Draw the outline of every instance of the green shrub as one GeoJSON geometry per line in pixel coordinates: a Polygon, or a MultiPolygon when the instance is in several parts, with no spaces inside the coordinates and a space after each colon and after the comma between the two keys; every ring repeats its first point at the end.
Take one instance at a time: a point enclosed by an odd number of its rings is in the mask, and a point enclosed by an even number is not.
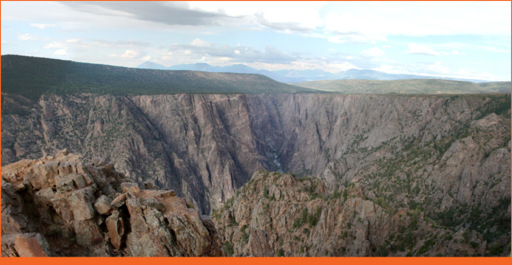
{"type": "Polygon", "coordinates": [[[301,225],[307,222],[308,214],[308,210],[307,208],[303,208],[303,210],[301,216],[301,225]]]}
{"type": "Polygon", "coordinates": [[[246,233],[247,225],[243,225],[245,226],[242,226],[241,230],[242,234],[242,242],[243,244],[247,244],[249,239],[249,235],[246,233]]]}
{"type": "Polygon", "coordinates": [[[493,244],[490,248],[490,255],[492,256],[496,256],[500,255],[502,251],[502,247],[498,244],[497,243],[493,244]]]}
{"type": "Polygon", "coordinates": [[[421,246],[417,253],[418,255],[422,255],[428,251],[433,247],[435,243],[434,240],[430,239],[429,239],[421,246]]]}
{"type": "Polygon", "coordinates": [[[316,226],[317,222],[318,223],[320,215],[321,215],[321,208],[317,208],[315,214],[310,215],[308,218],[308,223],[310,228],[316,226]]]}
{"type": "Polygon", "coordinates": [[[264,197],[268,199],[269,197],[269,192],[267,187],[264,187],[264,189],[263,193],[264,197]]]}
{"type": "Polygon", "coordinates": [[[225,251],[227,256],[233,256],[234,252],[233,248],[233,244],[230,242],[224,242],[224,249],[225,251]]]}
{"type": "Polygon", "coordinates": [[[294,230],[295,229],[299,228],[302,224],[301,223],[301,219],[299,218],[297,218],[294,223],[293,226],[294,230]]]}

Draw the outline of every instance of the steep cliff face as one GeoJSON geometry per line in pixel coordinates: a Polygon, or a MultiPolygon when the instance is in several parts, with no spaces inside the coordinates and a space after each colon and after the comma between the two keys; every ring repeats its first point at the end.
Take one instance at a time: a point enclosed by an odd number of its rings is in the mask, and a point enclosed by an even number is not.
{"type": "Polygon", "coordinates": [[[199,215],[186,200],[176,197],[175,191],[165,190],[140,189],[136,183],[130,181],[123,175],[115,171],[113,165],[97,159],[91,164],[83,164],[78,155],[72,155],[64,151],[53,157],[47,156],[37,160],[24,160],[2,167],[2,256],[222,256],[221,243],[212,221],[199,215]]]}
{"type": "Polygon", "coordinates": [[[117,169],[141,184],[147,182],[160,187],[169,187],[184,195],[207,214],[211,205],[215,206],[234,195],[235,190],[246,182],[256,170],[264,168],[276,169],[270,159],[275,159],[271,155],[268,142],[277,141],[275,137],[263,135],[272,128],[274,111],[273,116],[267,114],[261,98],[244,95],[177,95],[122,97],[82,95],[83,96],[44,96],[35,104],[17,109],[20,103],[24,98],[3,96],[2,137],[2,163],[6,164],[24,158],[34,158],[40,155],[52,154],[62,148],[83,153],[88,160],[98,156],[104,157],[114,163],[117,169]]]}
{"type": "Polygon", "coordinates": [[[61,96],[51,95],[43,96],[34,104],[19,95],[2,95],[2,163],[6,164],[25,158],[35,158],[64,148],[81,153],[89,160],[98,155],[112,161],[117,169],[141,184],[145,182],[161,187],[168,187],[185,196],[206,214],[234,195],[237,189],[249,180],[253,173],[260,169],[288,171],[303,176],[311,174],[324,180],[330,192],[339,186],[354,182],[364,184],[369,197],[384,199],[393,205],[412,207],[424,200],[412,196],[412,191],[429,200],[429,205],[442,205],[442,209],[448,211],[451,199],[472,206],[473,193],[484,194],[493,202],[495,192],[506,193],[510,188],[509,152],[510,132],[510,99],[508,95],[498,96],[475,95],[459,96],[411,96],[294,94],[272,95],[212,95],[102,96],[84,94],[61,96]],[[495,183],[491,190],[476,189],[476,175],[488,177],[488,183],[495,183]]]}

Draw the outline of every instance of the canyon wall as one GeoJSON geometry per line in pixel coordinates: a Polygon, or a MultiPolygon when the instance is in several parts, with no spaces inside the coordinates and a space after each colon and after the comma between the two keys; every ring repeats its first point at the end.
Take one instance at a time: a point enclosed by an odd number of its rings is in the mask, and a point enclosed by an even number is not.
{"type": "MultiPolygon", "coordinates": [[[[33,103],[20,95],[2,95],[2,165],[22,159],[50,155],[63,148],[83,155],[85,159],[91,160],[96,156],[103,157],[112,162],[116,168],[138,183],[171,188],[191,201],[205,213],[217,208],[230,197],[260,169],[295,173],[299,176],[314,175],[324,180],[330,191],[352,182],[368,187],[368,196],[375,198],[381,197],[393,204],[404,206],[414,205],[426,198],[432,198],[428,205],[439,205],[442,210],[449,210],[452,201],[470,205],[475,203],[472,199],[475,194],[488,197],[490,201],[498,196],[492,192],[510,194],[510,164],[507,159],[510,155],[510,99],[508,95],[424,96],[310,94],[256,95],[193,95],[189,94],[138,96],[81,95],[45,95],[33,103]],[[487,188],[479,188],[483,178],[488,182],[487,188]]],[[[481,207],[493,207],[493,203],[487,203],[481,207]]]]}

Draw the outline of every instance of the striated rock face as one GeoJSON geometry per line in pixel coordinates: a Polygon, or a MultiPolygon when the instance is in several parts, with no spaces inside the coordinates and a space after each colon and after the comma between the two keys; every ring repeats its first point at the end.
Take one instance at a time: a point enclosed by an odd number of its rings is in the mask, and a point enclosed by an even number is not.
{"type": "Polygon", "coordinates": [[[37,160],[24,160],[2,167],[2,221],[2,240],[1,244],[2,256],[222,256],[221,244],[212,221],[199,215],[186,200],[178,197],[172,190],[149,190],[141,189],[122,174],[115,171],[113,165],[100,160],[90,164],[84,164],[77,155],[63,151],[54,157],[47,156],[37,160]]]}
{"type": "MultiPolygon", "coordinates": [[[[340,187],[333,192],[328,192],[325,182],[317,178],[297,178],[292,175],[265,171],[256,172],[252,179],[238,191],[236,196],[230,200],[220,209],[213,213],[214,221],[224,241],[224,247],[228,255],[239,256],[436,256],[462,256],[507,255],[511,249],[507,248],[496,250],[487,246],[499,244],[510,244],[506,239],[510,239],[510,232],[506,235],[499,235],[491,240],[486,239],[480,232],[472,229],[471,220],[467,220],[463,226],[453,227],[445,226],[428,217],[422,209],[392,208],[385,201],[368,198],[359,183],[340,187]]],[[[493,218],[488,216],[487,221],[492,222],[493,218]]],[[[498,229],[496,225],[487,229],[498,229]]]]}
{"type": "Polygon", "coordinates": [[[309,94],[259,95],[160,95],[128,97],[85,95],[44,95],[34,104],[21,96],[2,95],[2,163],[10,163],[25,158],[34,158],[66,148],[91,160],[96,156],[106,157],[116,168],[141,185],[172,189],[196,204],[203,214],[207,214],[230,198],[259,169],[293,172],[300,176],[313,175],[324,180],[329,191],[333,192],[337,186],[353,182],[360,183],[369,198],[382,198],[393,206],[410,207],[425,203],[432,209],[448,213],[455,211],[450,205],[488,209],[499,206],[507,207],[500,194],[510,194],[510,155],[510,95],[421,96],[309,94]],[[475,205],[474,196],[486,196],[485,205],[475,205]]]}

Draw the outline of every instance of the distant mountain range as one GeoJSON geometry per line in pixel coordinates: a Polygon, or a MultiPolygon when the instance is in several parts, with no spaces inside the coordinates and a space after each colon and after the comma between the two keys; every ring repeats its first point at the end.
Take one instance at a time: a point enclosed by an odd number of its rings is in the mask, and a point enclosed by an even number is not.
{"type": "Polygon", "coordinates": [[[154,62],[146,61],[135,68],[145,69],[164,70],[186,70],[212,72],[238,73],[261,74],[280,82],[291,83],[296,83],[308,81],[325,80],[365,79],[366,80],[392,80],[415,79],[438,79],[477,82],[486,82],[483,80],[479,80],[452,78],[445,77],[427,76],[404,74],[393,74],[381,72],[373,70],[363,69],[351,69],[335,73],[331,73],[317,69],[313,70],[284,70],[272,71],[256,69],[242,64],[238,64],[227,66],[214,66],[206,63],[186,64],[182,64],[168,67],[154,62]]]}

